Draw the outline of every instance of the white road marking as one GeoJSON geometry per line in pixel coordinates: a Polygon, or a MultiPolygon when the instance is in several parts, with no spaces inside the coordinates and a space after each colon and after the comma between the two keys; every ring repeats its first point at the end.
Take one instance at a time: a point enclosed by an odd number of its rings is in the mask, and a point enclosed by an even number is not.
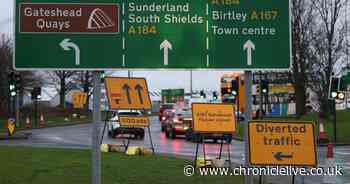
{"type": "Polygon", "coordinates": [[[350,152],[345,152],[335,151],[336,154],[343,155],[350,155],[350,152]]]}

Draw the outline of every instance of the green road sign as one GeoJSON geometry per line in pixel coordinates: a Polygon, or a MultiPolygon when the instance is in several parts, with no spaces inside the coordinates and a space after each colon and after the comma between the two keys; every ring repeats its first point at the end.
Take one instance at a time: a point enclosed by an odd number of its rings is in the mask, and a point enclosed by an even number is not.
{"type": "Polygon", "coordinates": [[[34,0],[30,2],[23,0],[16,0],[16,27],[14,68],[24,70],[50,69],[55,70],[64,69],[87,70],[130,69],[248,69],[288,69],[290,65],[290,31],[289,2],[276,0],[263,1],[217,0],[159,0],[155,1],[137,0],[105,0],[96,2],[96,0],[78,0],[73,3],[69,0],[34,0]]]}

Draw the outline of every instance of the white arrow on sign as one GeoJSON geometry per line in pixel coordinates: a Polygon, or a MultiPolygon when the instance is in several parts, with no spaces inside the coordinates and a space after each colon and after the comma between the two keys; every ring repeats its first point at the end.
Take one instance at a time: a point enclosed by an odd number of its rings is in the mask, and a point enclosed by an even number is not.
{"type": "Polygon", "coordinates": [[[161,44],[160,46],[160,50],[162,50],[163,48],[164,52],[164,65],[167,66],[169,64],[168,59],[169,52],[168,54],[169,49],[172,50],[172,46],[170,42],[168,40],[164,40],[161,44]]]}
{"type": "Polygon", "coordinates": [[[80,65],[80,48],[75,43],[70,41],[70,39],[65,39],[59,44],[62,49],[66,51],[70,51],[72,47],[75,51],[75,63],[76,65],[80,65]]]}
{"type": "Polygon", "coordinates": [[[252,64],[252,50],[255,50],[255,46],[253,42],[250,40],[249,40],[244,44],[243,49],[244,51],[247,50],[247,65],[251,66],[252,64]]]}

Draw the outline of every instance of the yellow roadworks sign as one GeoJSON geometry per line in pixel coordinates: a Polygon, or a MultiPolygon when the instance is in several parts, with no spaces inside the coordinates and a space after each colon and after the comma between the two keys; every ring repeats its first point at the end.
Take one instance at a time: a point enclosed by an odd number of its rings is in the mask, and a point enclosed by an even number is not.
{"type": "Polygon", "coordinates": [[[83,108],[87,101],[87,93],[81,92],[74,92],[72,96],[73,109],[74,108],[83,108]]]}
{"type": "Polygon", "coordinates": [[[193,128],[195,132],[207,133],[233,133],[236,129],[234,109],[234,106],[231,104],[213,104],[197,103],[193,103],[192,105],[193,127],[193,128]]]}
{"type": "Polygon", "coordinates": [[[293,166],[317,166],[317,157],[314,134],[314,124],[311,122],[283,122],[261,121],[251,121],[249,124],[249,160],[251,165],[270,165],[293,166]]]}
{"type": "Polygon", "coordinates": [[[147,83],[144,78],[130,78],[110,77],[105,78],[105,82],[110,109],[151,109],[151,102],[148,91],[147,83]]]}
{"type": "Polygon", "coordinates": [[[7,124],[8,131],[10,136],[12,136],[15,132],[16,128],[15,121],[14,119],[8,119],[7,124]]]}
{"type": "Polygon", "coordinates": [[[119,118],[120,124],[121,126],[125,126],[140,127],[148,127],[150,124],[149,118],[144,116],[142,117],[123,116],[120,116],[119,118]]]}

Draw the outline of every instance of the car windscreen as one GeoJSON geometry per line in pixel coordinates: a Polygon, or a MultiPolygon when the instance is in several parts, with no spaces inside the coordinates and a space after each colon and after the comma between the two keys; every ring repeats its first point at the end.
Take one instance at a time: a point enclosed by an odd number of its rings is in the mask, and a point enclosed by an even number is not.
{"type": "Polygon", "coordinates": [[[121,112],[117,114],[120,116],[138,116],[141,114],[137,112],[121,112]]]}
{"type": "Polygon", "coordinates": [[[172,109],[173,107],[173,105],[169,104],[163,104],[161,107],[161,108],[166,109],[172,109]]]}

